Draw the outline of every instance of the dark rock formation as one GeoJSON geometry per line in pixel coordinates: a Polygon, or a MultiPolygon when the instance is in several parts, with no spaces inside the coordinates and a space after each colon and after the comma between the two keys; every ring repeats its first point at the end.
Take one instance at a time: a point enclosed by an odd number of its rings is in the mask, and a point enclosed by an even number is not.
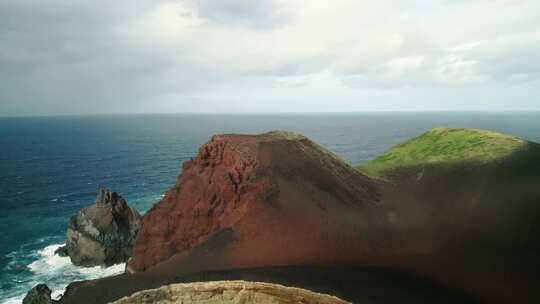
{"type": "Polygon", "coordinates": [[[54,254],[58,255],[62,257],[70,256],[69,255],[67,250],[67,246],[63,246],[61,247],[60,247],[56,250],[55,250],[54,254]]]}
{"type": "Polygon", "coordinates": [[[46,284],[38,284],[30,290],[24,298],[22,303],[25,304],[49,304],[56,303],[56,301],[52,300],[51,297],[51,291],[46,284]]]}
{"type": "MultiPolygon", "coordinates": [[[[94,204],[79,211],[77,215],[73,216],[70,220],[67,232],[66,251],[74,265],[89,266],[103,265],[108,266],[127,261],[131,254],[135,238],[138,232],[141,221],[141,217],[135,209],[129,207],[124,199],[115,192],[111,192],[105,189],[101,189],[94,204]]],[[[59,251],[60,255],[64,250],[59,251]]]]}

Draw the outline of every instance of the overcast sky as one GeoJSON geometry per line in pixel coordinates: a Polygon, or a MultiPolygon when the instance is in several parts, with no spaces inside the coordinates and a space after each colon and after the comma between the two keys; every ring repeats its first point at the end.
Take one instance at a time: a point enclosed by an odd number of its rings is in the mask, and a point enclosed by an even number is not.
{"type": "Polygon", "coordinates": [[[269,0],[193,0],[177,1],[135,0],[126,1],[0,0],[0,116],[66,114],[186,112],[283,112],[461,110],[540,110],[540,0],[269,0]]]}

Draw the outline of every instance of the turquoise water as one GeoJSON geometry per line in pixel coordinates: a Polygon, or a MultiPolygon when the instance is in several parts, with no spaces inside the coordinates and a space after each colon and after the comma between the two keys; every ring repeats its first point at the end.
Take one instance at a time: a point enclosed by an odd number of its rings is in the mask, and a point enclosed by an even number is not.
{"type": "Polygon", "coordinates": [[[274,130],[289,130],[303,133],[353,164],[364,163],[397,143],[437,126],[482,128],[494,130],[540,142],[540,113],[367,113],[361,114],[175,115],[108,116],[16,118],[0,118],[0,280],[0,303],[19,303],[26,291],[37,283],[46,282],[58,296],[69,282],[114,274],[123,271],[123,264],[107,268],[82,268],[73,266],[67,258],[53,256],[54,249],[64,242],[64,234],[69,217],[81,208],[93,202],[99,188],[105,186],[123,195],[132,206],[143,212],[149,209],[174,183],[183,162],[196,154],[199,146],[216,133],[256,133],[274,130]]]}

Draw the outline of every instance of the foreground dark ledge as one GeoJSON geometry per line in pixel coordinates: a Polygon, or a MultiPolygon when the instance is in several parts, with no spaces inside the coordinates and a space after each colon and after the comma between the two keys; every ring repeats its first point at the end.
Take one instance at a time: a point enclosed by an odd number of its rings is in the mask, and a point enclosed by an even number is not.
{"type": "Polygon", "coordinates": [[[320,293],[332,295],[354,303],[438,303],[442,304],[459,303],[467,304],[480,303],[473,296],[445,288],[433,283],[427,279],[409,274],[404,271],[398,271],[385,268],[339,267],[328,268],[324,267],[288,266],[282,267],[240,269],[204,272],[179,276],[163,282],[156,277],[135,275],[124,275],[100,280],[100,284],[106,284],[108,288],[104,289],[94,286],[98,289],[90,288],[78,289],[77,284],[71,285],[67,293],[60,302],[64,304],[68,303],[91,304],[107,303],[131,294],[139,290],[154,288],[173,283],[206,282],[210,281],[237,280],[272,283],[301,288],[320,293]],[[148,284],[143,289],[141,284],[148,284]]]}

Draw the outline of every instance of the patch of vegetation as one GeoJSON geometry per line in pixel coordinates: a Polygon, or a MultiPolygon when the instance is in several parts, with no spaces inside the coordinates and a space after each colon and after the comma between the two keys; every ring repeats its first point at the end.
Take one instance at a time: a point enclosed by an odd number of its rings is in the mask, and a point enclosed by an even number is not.
{"type": "Polygon", "coordinates": [[[356,167],[361,171],[371,177],[376,178],[384,178],[385,172],[398,168],[411,167],[428,164],[478,163],[484,163],[503,158],[524,147],[527,143],[526,141],[515,137],[490,131],[474,129],[465,129],[435,128],[423,134],[404,143],[397,145],[384,154],[378,157],[366,164],[356,167]]]}

